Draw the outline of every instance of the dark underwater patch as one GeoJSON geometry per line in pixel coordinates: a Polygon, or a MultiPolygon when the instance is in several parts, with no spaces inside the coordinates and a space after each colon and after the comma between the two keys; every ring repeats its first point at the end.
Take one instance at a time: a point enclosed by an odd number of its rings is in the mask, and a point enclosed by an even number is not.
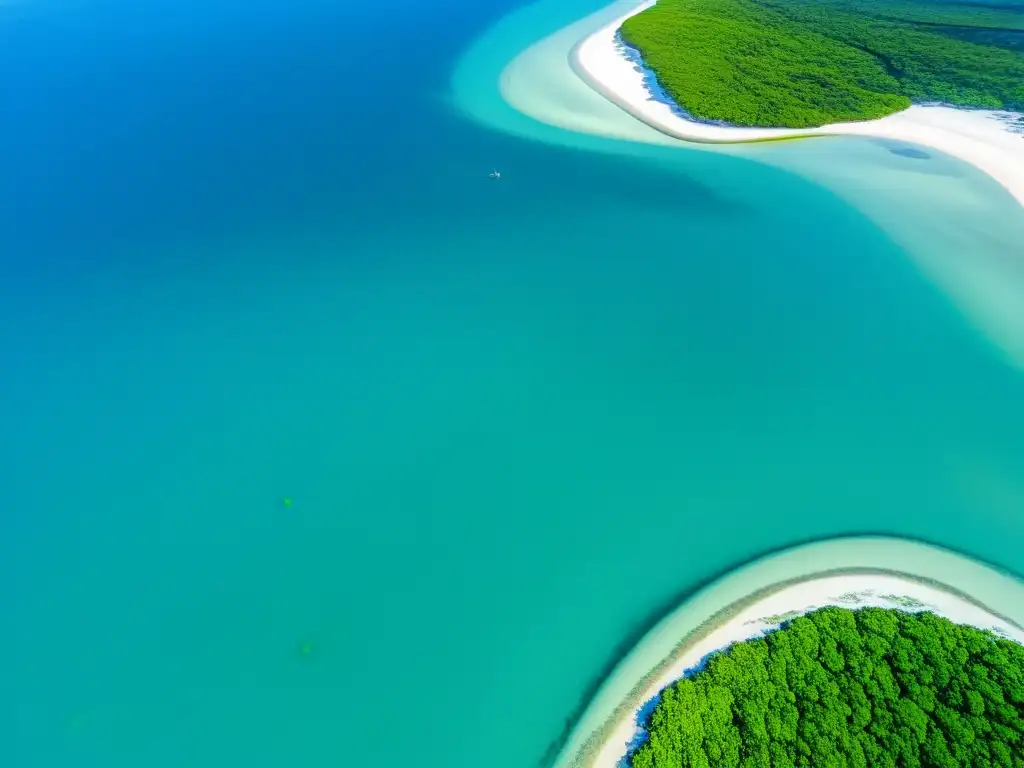
{"type": "Polygon", "coordinates": [[[894,154],[904,157],[915,159],[924,160],[931,159],[931,155],[923,150],[911,147],[888,147],[889,151],[894,154]]]}

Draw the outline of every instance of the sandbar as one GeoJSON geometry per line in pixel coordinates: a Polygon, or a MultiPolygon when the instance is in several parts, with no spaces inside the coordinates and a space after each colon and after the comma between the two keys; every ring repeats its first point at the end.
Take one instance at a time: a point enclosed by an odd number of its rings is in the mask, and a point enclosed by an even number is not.
{"type": "Polygon", "coordinates": [[[558,768],[619,768],[630,744],[638,733],[638,714],[658,693],[700,662],[707,654],[774,629],[784,621],[828,604],[852,608],[871,606],[916,611],[927,610],[956,622],[992,631],[996,634],[1024,644],[1024,582],[947,550],[902,539],[857,537],[807,544],[762,559],[733,572],[701,591],[652,629],[610,675],[577,723],[554,765],[558,768]]]}
{"type": "Polygon", "coordinates": [[[934,149],[967,162],[991,176],[1024,206],[1024,134],[1016,112],[964,109],[938,105],[914,105],[898,113],[876,120],[832,124],[810,129],[756,128],[717,125],[691,119],[660,93],[651,73],[640,64],[637,54],[622,41],[618,31],[625,20],[653,6],[657,0],[644,0],[577,43],[570,55],[571,68],[587,84],[623,110],[652,128],[668,136],[685,141],[705,143],[738,143],[779,140],[815,136],[863,136],[911,143],[934,149]]]}

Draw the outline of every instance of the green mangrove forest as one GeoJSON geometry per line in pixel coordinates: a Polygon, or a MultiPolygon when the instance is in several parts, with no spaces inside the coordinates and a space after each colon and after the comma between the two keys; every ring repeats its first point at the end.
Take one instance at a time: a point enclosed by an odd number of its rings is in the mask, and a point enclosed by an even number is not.
{"type": "Polygon", "coordinates": [[[918,768],[955,768],[973,766],[1024,768],[1024,646],[991,633],[955,624],[932,613],[913,613],[875,608],[854,610],[826,607],[796,619],[764,637],[741,643],[712,656],[701,671],[665,689],[647,721],[647,739],[630,757],[632,768],[918,768]]]}
{"type": "Polygon", "coordinates": [[[762,0],[658,0],[656,5],[626,20],[619,31],[624,41],[638,51],[669,97],[695,118],[741,126],[806,128],[837,122],[873,119],[897,112],[914,103],[940,103],[966,107],[1024,110],[1024,4],[1018,0],[762,0]]]}

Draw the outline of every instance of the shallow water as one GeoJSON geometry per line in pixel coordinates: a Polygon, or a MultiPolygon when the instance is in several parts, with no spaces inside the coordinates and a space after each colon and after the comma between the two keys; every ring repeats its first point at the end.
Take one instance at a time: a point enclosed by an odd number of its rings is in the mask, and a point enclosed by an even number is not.
{"type": "Polygon", "coordinates": [[[597,679],[649,623],[697,585],[755,555],[791,543],[848,532],[888,532],[937,542],[1023,573],[1024,380],[884,231],[841,198],[801,177],[741,158],[646,148],[549,144],[492,130],[462,116],[447,93],[461,53],[512,5],[345,9],[317,0],[259,7],[233,3],[65,3],[4,5],[0,129],[0,278],[0,429],[7,502],[0,542],[2,680],[0,738],[18,768],[59,766],[304,765],[534,766],[597,679]]]}
{"type": "Polygon", "coordinates": [[[561,766],[606,766],[625,760],[626,743],[637,744],[644,739],[639,731],[630,739],[631,726],[643,726],[656,698],[648,698],[659,686],[689,674],[707,659],[706,652],[762,631],[792,611],[803,612],[823,605],[907,607],[899,598],[909,596],[926,610],[934,610],[952,620],[991,630],[1006,637],[1024,638],[1024,582],[948,550],[901,538],[875,537],[842,537],[792,547],[745,564],[692,595],[643,636],[603,683],[573,726],[554,765],[561,766]]]}
{"type": "MultiPolygon", "coordinates": [[[[460,60],[452,83],[458,106],[473,119],[496,130],[559,145],[619,154],[656,156],[660,162],[695,168],[697,154],[709,153],[748,158],[786,170],[826,187],[866,215],[905,251],[926,277],[947,295],[973,327],[997,348],[1009,365],[1024,369],[1024,207],[991,177],[961,160],[919,147],[893,146],[894,142],[858,137],[831,137],[808,140],[716,144],[682,142],[647,126],[590,87],[572,62],[578,42],[636,9],[638,0],[620,0],[595,10],[589,1],[544,0],[506,16],[477,41],[460,60]],[[531,31],[541,38],[524,49],[521,38],[531,31]],[[500,98],[495,98],[493,81],[500,82],[500,98]],[[597,136],[623,140],[612,143],[597,136]]],[[[667,98],[655,83],[648,82],[652,100],[663,101],[667,98]]],[[[704,173],[704,178],[714,180],[717,175],[704,173]]]]}

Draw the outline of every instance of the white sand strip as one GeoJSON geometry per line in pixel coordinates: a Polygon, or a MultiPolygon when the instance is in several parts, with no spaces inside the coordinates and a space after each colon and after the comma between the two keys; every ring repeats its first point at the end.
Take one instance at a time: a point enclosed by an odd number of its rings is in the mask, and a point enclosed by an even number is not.
{"type": "Polygon", "coordinates": [[[831,540],[798,547],[755,562],[733,572],[698,593],[649,632],[604,683],[574,728],[556,763],[557,768],[616,768],[638,730],[637,713],[661,690],[699,662],[708,653],[764,633],[786,618],[826,605],[852,607],[872,605],[910,610],[929,610],[956,622],[989,630],[1024,643],[1024,583],[953,552],[906,540],[868,537],[831,540]],[[904,605],[915,600],[922,605],[904,605]]]}
{"type": "MultiPolygon", "coordinates": [[[[669,665],[647,686],[641,698],[644,704],[697,665],[704,656],[712,652],[761,635],[778,627],[784,621],[823,606],[834,605],[853,609],[870,606],[911,611],[930,611],[958,623],[992,630],[1005,637],[1024,643],[1024,631],[961,597],[909,579],[883,574],[863,574],[819,578],[792,585],[753,603],[695,643],[669,665]]],[[[636,723],[639,706],[633,709],[632,717],[623,718],[612,731],[596,756],[593,768],[614,768],[627,751],[627,746],[641,730],[636,723]]]]}
{"type": "MultiPolygon", "coordinates": [[[[659,156],[670,159],[664,169],[694,175],[726,200],[734,194],[729,183],[703,171],[699,155],[709,153],[733,156],[771,166],[821,185],[865,214],[910,256],[925,275],[944,291],[975,327],[990,340],[1010,364],[1024,371],[1024,259],[1014,257],[1024,254],[1024,206],[989,175],[951,154],[935,150],[928,159],[904,155],[899,142],[852,136],[817,141],[716,143],[685,141],[654,128],[598,91],[573,64],[575,48],[601,30],[637,9],[639,0],[618,0],[552,31],[531,35],[529,30],[550,30],[550,17],[565,17],[564,0],[536,0],[503,18],[475,41],[459,61],[452,79],[452,104],[464,116],[495,131],[553,145],[623,156],[643,156],[649,147],[672,147],[679,151],[659,156]]],[[[1023,142],[1011,134],[1000,139],[1023,142]]]]}
{"type": "Polygon", "coordinates": [[[932,148],[970,163],[995,179],[1024,206],[1024,133],[1011,130],[1011,121],[1019,117],[1013,113],[959,109],[941,106],[913,106],[904,111],[878,120],[834,124],[811,129],[748,128],[713,125],[688,119],[670,104],[656,98],[649,89],[649,75],[631,59],[631,53],[618,36],[618,31],[624,21],[654,5],[657,0],[646,0],[587,37],[574,48],[571,57],[572,67],[585,82],[629,114],[666,135],[686,141],[712,143],[735,143],[812,136],[856,135],[908,142],[932,148]]]}

